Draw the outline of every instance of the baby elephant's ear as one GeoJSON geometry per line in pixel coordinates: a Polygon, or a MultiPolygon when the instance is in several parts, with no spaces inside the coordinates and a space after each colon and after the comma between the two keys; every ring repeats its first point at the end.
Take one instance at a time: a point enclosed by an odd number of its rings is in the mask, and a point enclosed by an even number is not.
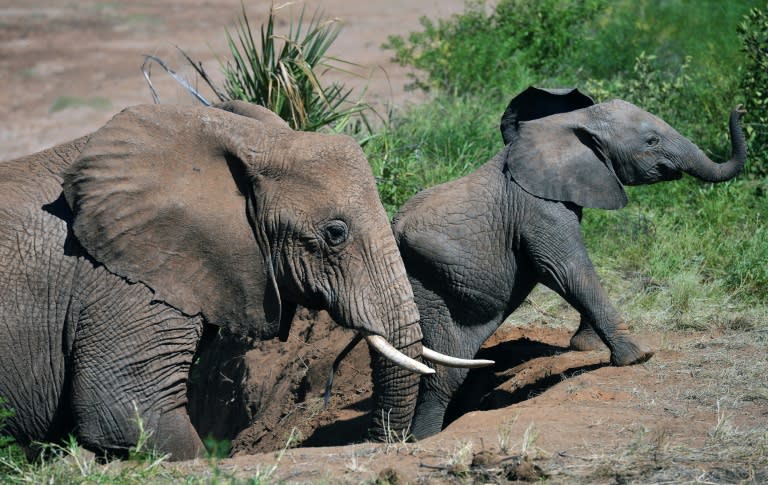
{"type": "Polygon", "coordinates": [[[576,123],[563,122],[562,118],[573,118],[568,114],[521,123],[515,142],[508,145],[503,152],[505,159],[505,170],[514,181],[527,192],[539,198],[572,203],[584,207],[607,209],[618,209],[624,207],[628,201],[623,186],[608,164],[596,135],[587,128],[576,123]]]}
{"type": "Polygon", "coordinates": [[[574,88],[558,89],[548,89],[531,86],[511,100],[501,119],[500,129],[505,146],[509,144],[514,138],[519,129],[519,123],[549,116],[553,114],[568,112],[594,105],[593,99],[574,88]]]}

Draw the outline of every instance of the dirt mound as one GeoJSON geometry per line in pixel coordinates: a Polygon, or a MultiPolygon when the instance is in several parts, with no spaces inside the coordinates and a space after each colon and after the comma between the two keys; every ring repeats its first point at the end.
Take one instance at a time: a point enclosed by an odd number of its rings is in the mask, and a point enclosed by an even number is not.
{"type": "MultiPolygon", "coordinates": [[[[367,345],[359,344],[343,361],[336,375],[327,408],[323,399],[327,378],[333,361],[352,338],[353,333],[338,326],[326,313],[301,310],[294,321],[289,341],[249,341],[222,333],[208,337],[194,370],[190,390],[190,415],[201,435],[209,439],[231,441],[231,454],[250,454],[282,449],[286,446],[337,446],[365,441],[370,411],[373,407],[370,356],[367,345]]],[[[566,352],[571,330],[565,328],[553,329],[535,326],[526,328],[503,327],[487,341],[477,356],[496,360],[496,366],[472,370],[448,410],[446,425],[470,411],[495,409],[523,401],[562,380],[563,376],[598,367],[608,362],[608,352],[566,352]]]]}
{"type": "MultiPolygon", "coordinates": [[[[315,381],[313,392],[304,392],[304,401],[298,402],[295,391],[262,405],[262,415],[279,426],[265,433],[266,425],[255,420],[235,439],[236,456],[216,463],[220,471],[245,478],[269,469],[273,480],[349,483],[380,480],[428,483],[505,483],[549,477],[553,483],[765,483],[768,478],[765,425],[768,414],[768,398],[765,375],[768,335],[762,329],[751,332],[641,334],[659,352],[645,364],[623,367],[604,365],[608,353],[565,351],[572,328],[550,328],[539,323],[523,329],[502,327],[481,352],[486,356],[502,357],[490,374],[473,373],[465,386],[478,390],[474,403],[452,403],[458,418],[441,433],[416,443],[366,443],[342,446],[324,446],[356,441],[364,435],[369,386],[352,398],[345,380],[369,383],[365,345],[358,348],[350,361],[358,362],[354,371],[345,362],[330,410],[311,414],[309,402],[320,399],[322,378],[315,381]],[[303,425],[301,446],[283,453],[255,451],[282,448],[293,422],[303,425]],[[334,443],[311,442],[321,435],[334,439],[334,443]]],[[[314,358],[302,373],[286,374],[291,383],[312,382],[312,365],[326,370],[335,355],[314,358]]],[[[184,471],[201,472],[210,464],[202,461],[173,465],[184,471]]],[[[294,359],[318,355],[302,344],[294,359]]],[[[348,339],[329,338],[325,343],[341,348],[348,339]]],[[[271,373],[283,373],[285,368],[271,367],[271,373]]],[[[308,329],[319,325],[305,320],[308,329]]],[[[307,330],[299,332],[305,339],[307,330]]]]}
{"type": "Polygon", "coordinates": [[[321,446],[352,443],[364,440],[367,427],[366,411],[370,409],[371,384],[370,359],[366,344],[358,345],[342,363],[337,373],[327,409],[323,404],[323,396],[329,371],[335,358],[353,337],[354,333],[340,327],[324,312],[301,310],[294,320],[288,341],[250,341],[223,333],[209,337],[198,359],[190,387],[190,416],[203,438],[231,441],[232,453],[250,453],[280,449],[288,443],[321,446]]]}

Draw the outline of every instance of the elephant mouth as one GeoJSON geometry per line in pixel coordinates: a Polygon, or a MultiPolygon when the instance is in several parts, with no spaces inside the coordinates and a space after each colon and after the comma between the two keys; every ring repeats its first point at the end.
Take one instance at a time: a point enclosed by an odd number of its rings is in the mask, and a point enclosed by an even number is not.
{"type": "Polygon", "coordinates": [[[668,181],[680,179],[682,177],[682,173],[670,162],[666,162],[658,165],[657,170],[659,175],[658,179],[661,181],[668,181]]]}

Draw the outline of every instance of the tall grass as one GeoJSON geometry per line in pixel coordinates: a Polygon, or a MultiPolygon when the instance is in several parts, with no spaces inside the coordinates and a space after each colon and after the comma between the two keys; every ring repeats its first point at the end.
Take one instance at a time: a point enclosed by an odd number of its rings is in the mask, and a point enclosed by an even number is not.
{"type": "Polygon", "coordinates": [[[474,97],[458,97],[448,96],[410,109],[407,114],[398,118],[378,132],[365,148],[378,184],[380,197],[389,214],[393,215],[402,204],[422,189],[465,175],[485,161],[502,146],[497,118],[490,103],[474,97]]]}
{"type": "Polygon", "coordinates": [[[628,273],[643,273],[646,279],[662,285],[684,274],[694,275],[701,286],[713,292],[746,302],[767,304],[766,289],[768,282],[768,245],[766,235],[768,204],[754,193],[765,191],[768,187],[765,181],[741,181],[715,185],[703,184],[691,179],[676,182],[628,189],[630,204],[621,211],[586,210],[582,224],[587,245],[598,264],[619,268],[628,273]]]}

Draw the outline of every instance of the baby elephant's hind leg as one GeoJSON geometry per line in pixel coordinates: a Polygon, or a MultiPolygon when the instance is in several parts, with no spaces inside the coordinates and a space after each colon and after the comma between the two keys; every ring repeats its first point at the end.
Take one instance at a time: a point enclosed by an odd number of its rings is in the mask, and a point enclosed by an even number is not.
{"type": "Polygon", "coordinates": [[[579,351],[593,351],[608,350],[608,348],[596,332],[591,324],[582,316],[579,327],[576,332],[572,337],[570,341],[570,348],[579,351]]]}

